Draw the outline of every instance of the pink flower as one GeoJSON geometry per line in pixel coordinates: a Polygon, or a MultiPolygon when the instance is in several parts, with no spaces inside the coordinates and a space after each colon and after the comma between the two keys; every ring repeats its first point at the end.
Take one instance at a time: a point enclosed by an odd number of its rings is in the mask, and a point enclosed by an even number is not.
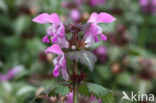
{"type": "Polygon", "coordinates": [[[70,13],[70,17],[74,22],[78,22],[81,18],[81,17],[80,13],[78,9],[73,9],[70,13]]]}
{"type": "Polygon", "coordinates": [[[91,6],[95,6],[99,5],[104,4],[106,0],[89,0],[89,2],[91,6]]]}
{"type": "Polygon", "coordinates": [[[11,79],[23,70],[23,66],[16,66],[12,68],[5,74],[0,74],[0,82],[3,81],[7,81],[11,79]]]}
{"type": "Polygon", "coordinates": [[[76,0],[76,3],[81,4],[86,0],[76,0]]]}
{"type": "MultiPolygon", "coordinates": [[[[63,24],[62,23],[60,24],[54,24],[47,29],[47,35],[44,37],[47,38],[49,36],[53,37],[51,39],[51,40],[53,43],[58,44],[62,47],[60,48],[68,48],[69,45],[67,39],[66,41],[65,33],[65,29],[63,24]]],[[[44,38],[41,40],[44,41],[44,38]]]]}
{"type": "Polygon", "coordinates": [[[139,2],[141,6],[142,11],[145,13],[155,13],[156,11],[156,0],[139,0],[139,2]]]}
{"type": "Polygon", "coordinates": [[[143,6],[147,6],[149,2],[149,0],[139,0],[140,5],[143,6]]]}
{"type": "Polygon", "coordinates": [[[67,99],[65,102],[66,103],[73,103],[73,92],[70,92],[70,93],[66,95],[67,99]]]}
{"type": "Polygon", "coordinates": [[[50,43],[49,36],[53,38],[50,40],[54,43],[58,44],[62,47],[60,48],[68,48],[68,44],[69,45],[66,39],[65,35],[65,31],[64,26],[61,22],[61,21],[59,17],[56,13],[54,13],[50,15],[48,13],[45,13],[41,14],[33,19],[33,21],[38,23],[43,24],[49,23],[54,24],[47,29],[47,34],[44,38],[43,36],[42,42],[50,43]]]}
{"type": "Polygon", "coordinates": [[[54,13],[50,15],[47,13],[43,13],[33,19],[34,22],[42,24],[51,23],[55,23],[53,24],[57,23],[61,23],[61,22],[58,15],[55,13],[54,13]]]}
{"type": "Polygon", "coordinates": [[[155,7],[156,5],[156,0],[152,0],[152,3],[155,7]]]}
{"type": "MultiPolygon", "coordinates": [[[[79,102],[82,101],[83,101],[83,103],[87,102],[88,103],[93,103],[97,100],[96,97],[92,96],[90,98],[83,96],[79,96],[78,100],[79,98],[79,102]],[[85,98],[86,101],[84,101],[85,98]]],[[[70,93],[66,95],[67,99],[66,98],[65,103],[73,103],[73,92],[70,92],[70,93]]],[[[102,100],[100,99],[98,99],[98,103],[102,103],[102,100]]]]}
{"type": "Polygon", "coordinates": [[[106,61],[108,57],[107,56],[107,48],[105,46],[101,46],[97,48],[94,50],[94,52],[100,62],[105,62],[106,61]]]}
{"type": "Polygon", "coordinates": [[[58,77],[60,74],[60,69],[62,74],[62,75],[64,79],[64,80],[68,80],[68,76],[69,78],[67,71],[66,65],[66,61],[65,56],[62,50],[61,49],[60,45],[56,44],[53,45],[45,50],[45,53],[54,53],[58,55],[58,57],[56,57],[53,61],[53,62],[55,66],[54,70],[53,71],[53,75],[54,77],[58,77]]]}
{"type": "Polygon", "coordinates": [[[102,28],[96,24],[101,23],[110,23],[114,21],[115,19],[114,17],[107,13],[103,12],[99,14],[95,13],[92,13],[88,21],[89,26],[88,27],[85,31],[85,35],[84,37],[86,45],[87,43],[86,47],[87,47],[91,46],[94,41],[97,42],[99,42],[99,40],[98,36],[100,36],[101,40],[107,40],[107,37],[106,36],[102,34],[102,28]]]}
{"type": "MultiPolygon", "coordinates": [[[[89,100],[95,102],[93,101],[97,100],[96,97],[92,95],[90,98],[91,99],[89,100]]],[[[98,102],[101,103],[102,103],[102,100],[100,99],[98,99],[98,102]]]]}

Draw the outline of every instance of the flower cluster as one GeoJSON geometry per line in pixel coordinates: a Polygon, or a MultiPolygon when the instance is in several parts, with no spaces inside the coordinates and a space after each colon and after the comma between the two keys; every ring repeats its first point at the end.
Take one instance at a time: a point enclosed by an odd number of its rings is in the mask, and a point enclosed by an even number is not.
{"type": "MultiPolygon", "coordinates": [[[[53,61],[55,67],[53,71],[53,73],[54,77],[58,77],[61,71],[64,80],[68,80],[69,78],[66,65],[66,57],[64,52],[62,51],[65,50],[72,50],[88,48],[89,47],[95,42],[95,43],[100,41],[100,39],[105,41],[108,38],[102,33],[102,29],[99,25],[98,27],[98,23],[110,23],[114,21],[115,19],[114,17],[107,13],[104,12],[100,13],[92,13],[89,19],[86,24],[80,25],[77,24],[73,25],[64,25],[61,21],[59,17],[56,13],[53,13],[49,15],[48,13],[43,13],[33,19],[33,21],[37,23],[44,24],[48,23],[52,25],[47,29],[47,35],[43,37],[42,42],[50,43],[54,44],[53,45],[45,50],[45,53],[53,53],[58,55],[53,61]],[[84,32],[84,36],[82,40],[80,39],[78,35],[80,31],[84,32]],[[67,38],[67,31],[71,33],[72,35],[71,39],[69,41],[67,38]]],[[[75,12],[74,10],[73,12],[75,12]]]]}
{"type": "Polygon", "coordinates": [[[156,12],[156,0],[139,0],[139,2],[142,8],[142,11],[145,13],[152,13],[152,14],[156,12]]]}

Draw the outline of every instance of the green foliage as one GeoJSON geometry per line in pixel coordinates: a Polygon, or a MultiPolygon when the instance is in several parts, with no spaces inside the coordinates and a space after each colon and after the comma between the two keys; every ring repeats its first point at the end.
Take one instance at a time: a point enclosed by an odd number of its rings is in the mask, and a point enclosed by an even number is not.
{"type": "Polygon", "coordinates": [[[22,32],[23,31],[29,28],[31,23],[32,23],[31,17],[30,16],[22,15],[20,16],[14,21],[13,26],[14,32],[16,35],[20,35],[22,32]]]}
{"type": "Polygon", "coordinates": [[[36,89],[35,87],[25,83],[26,82],[3,82],[1,83],[0,84],[0,92],[1,90],[0,95],[0,103],[23,103],[24,99],[25,101],[27,97],[33,94],[34,94],[34,93],[36,89]]]}
{"type": "Polygon", "coordinates": [[[129,73],[125,72],[123,73],[121,73],[117,78],[117,82],[122,85],[127,86],[131,86],[132,82],[131,78],[129,73]]]}
{"type": "MultiPolygon", "coordinates": [[[[76,60],[80,63],[86,65],[92,72],[96,68],[95,72],[90,73],[86,73],[88,77],[87,80],[93,82],[103,85],[108,88],[112,88],[120,92],[115,94],[115,103],[132,103],[128,101],[121,101],[120,93],[122,90],[131,91],[143,91],[141,92],[156,94],[155,82],[155,78],[152,78],[152,73],[155,73],[156,65],[156,50],[155,46],[156,42],[156,14],[148,13],[146,14],[141,11],[142,9],[139,3],[139,0],[107,0],[106,3],[95,7],[90,6],[85,2],[79,9],[81,13],[81,17],[84,18],[86,13],[89,16],[93,12],[108,12],[116,18],[116,21],[112,23],[98,24],[103,30],[103,34],[107,34],[108,40],[105,42],[102,41],[93,45],[89,49],[93,50],[101,45],[107,45],[108,53],[107,52],[108,60],[104,63],[99,63],[94,67],[95,58],[91,59],[89,55],[94,55],[94,54],[72,51],[69,59],[76,60]],[[111,35],[119,37],[114,41],[123,40],[126,31],[129,41],[127,45],[120,46],[115,43],[112,43],[111,39],[111,35]],[[112,73],[112,69],[111,64],[117,63],[122,71],[117,74],[112,73]],[[118,30],[120,26],[124,26],[125,32],[118,30]],[[148,77],[146,81],[142,76],[148,77]],[[140,75],[142,70],[144,75],[140,75]],[[125,64],[124,62],[125,58],[127,60],[125,64]],[[155,65],[152,67],[148,65],[155,65]],[[154,69],[154,72],[151,70],[154,69]],[[144,61],[144,63],[140,63],[144,61]]],[[[0,45],[1,49],[0,54],[0,74],[6,74],[8,70],[17,65],[22,65],[26,68],[18,74],[13,78],[7,82],[0,82],[0,103],[28,103],[34,96],[36,90],[36,86],[43,87],[52,87],[44,90],[46,91],[42,94],[49,94],[49,96],[61,94],[64,95],[69,92],[68,88],[64,86],[56,87],[57,82],[52,80],[59,80],[48,76],[52,72],[53,64],[46,61],[44,55],[43,56],[42,61],[40,55],[47,47],[47,44],[41,42],[41,38],[46,34],[46,29],[50,24],[40,25],[42,24],[32,23],[32,18],[42,13],[46,12],[50,14],[54,12],[58,14],[62,20],[71,24],[73,24],[69,16],[71,9],[63,8],[61,4],[62,4],[63,0],[0,0],[0,45]]],[[[88,86],[89,84],[85,85],[81,85],[79,88],[80,93],[87,96],[94,92],[94,94],[103,94],[95,88],[99,88],[99,86],[95,85],[88,86]]],[[[47,101],[38,101],[35,103],[47,103],[47,101]]],[[[73,4],[75,0],[65,0],[73,4]]],[[[86,23],[87,19],[82,22],[86,23]]],[[[82,39],[84,33],[82,31],[82,39]]]]}
{"type": "Polygon", "coordinates": [[[102,79],[107,80],[111,78],[112,76],[111,71],[110,71],[108,66],[100,65],[98,65],[97,64],[96,69],[99,75],[102,79]],[[105,73],[105,74],[104,75],[104,73],[105,73]]]}
{"type": "Polygon", "coordinates": [[[89,83],[85,84],[87,85],[83,85],[79,86],[78,90],[81,95],[88,96],[89,97],[93,95],[94,96],[98,99],[100,99],[104,102],[102,103],[114,103],[114,99],[112,91],[105,88],[97,84],[89,83]]]}
{"type": "Polygon", "coordinates": [[[8,10],[8,8],[5,2],[3,1],[5,0],[0,0],[0,9],[1,9],[5,12],[9,11],[8,10]]]}
{"type": "Polygon", "coordinates": [[[70,92],[69,88],[67,86],[59,85],[60,86],[50,87],[42,91],[39,95],[48,95],[49,97],[52,96],[58,96],[59,95],[64,96],[70,92]]]}
{"type": "Polygon", "coordinates": [[[80,51],[74,51],[66,53],[66,57],[67,57],[72,60],[74,60],[81,63],[85,65],[89,68],[90,71],[93,71],[94,69],[94,65],[97,59],[95,55],[91,52],[89,51],[84,50],[80,51]]]}

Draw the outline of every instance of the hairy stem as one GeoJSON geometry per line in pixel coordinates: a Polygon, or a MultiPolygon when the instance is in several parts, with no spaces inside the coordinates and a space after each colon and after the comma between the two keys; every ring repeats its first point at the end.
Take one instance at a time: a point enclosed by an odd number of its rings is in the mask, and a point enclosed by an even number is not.
{"type": "MultiPolygon", "coordinates": [[[[78,91],[77,84],[76,82],[73,86],[73,103],[78,103],[78,91]]],[[[76,76],[78,71],[77,68],[77,64],[75,60],[74,63],[73,68],[74,66],[73,74],[76,74],[76,76]]]]}

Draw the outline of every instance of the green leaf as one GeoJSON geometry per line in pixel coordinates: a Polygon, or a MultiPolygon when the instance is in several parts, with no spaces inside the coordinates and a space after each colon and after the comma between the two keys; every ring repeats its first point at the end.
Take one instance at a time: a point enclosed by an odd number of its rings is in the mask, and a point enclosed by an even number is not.
{"type": "Polygon", "coordinates": [[[1,9],[5,12],[9,11],[8,10],[8,7],[6,3],[5,4],[4,0],[0,0],[0,9],[1,9]]]}
{"type": "Polygon", "coordinates": [[[16,95],[19,96],[21,96],[29,92],[33,91],[34,92],[35,91],[35,87],[31,86],[25,86],[20,88],[18,89],[20,90],[18,90],[16,95]]]}
{"type": "Polygon", "coordinates": [[[103,79],[109,80],[112,76],[112,74],[108,66],[106,66],[102,64],[101,65],[97,65],[96,68],[97,71],[99,76],[103,79]],[[106,75],[103,74],[104,72],[105,74],[106,75]]]}
{"type": "Polygon", "coordinates": [[[117,82],[122,85],[127,86],[131,86],[132,83],[131,80],[132,82],[130,74],[126,72],[124,72],[118,76],[117,77],[117,82]]]}
{"type": "Polygon", "coordinates": [[[19,36],[23,31],[29,28],[32,22],[31,18],[30,17],[25,15],[23,15],[19,16],[15,21],[14,20],[13,27],[15,34],[19,36]]]}
{"type": "Polygon", "coordinates": [[[81,51],[74,51],[66,53],[66,57],[72,60],[74,60],[81,63],[85,65],[89,68],[90,71],[93,71],[94,69],[94,65],[97,60],[96,56],[91,52],[89,51],[83,50],[81,51]]]}
{"type": "Polygon", "coordinates": [[[43,95],[54,96],[60,95],[64,96],[70,92],[69,88],[65,86],[61,85],[57,86],[52,88],[53,87],[50,87],[42,91],[39,95],[43,95]]]}
{"type": "Polygon", "coordinates": [[[51,87],[49,87],[45,89],[39,94],[39,96],[42,95],[47,95],[55,89],[51,87]]]}
{"type": "Polygon", "coordinates": [[[69,89],[68,87],[60,85],[59,87],[58,85],[55,91],[56,94],[60,94],[64,96],[64,95],[68,94],[70,90],[69,89]]]}
{"type": "Polygon", "coordinates": [[[109,90],[99,85],[91,83],[86,83],[88,84],[79,86],[78,91],[81,95],[87,96],[90,97],[92,95],[96,97],[98,100],[100,98],[103,102],[104,103],[114,103],[114,99],[113,94],[111,91],[112,90],[109,90]]]}

